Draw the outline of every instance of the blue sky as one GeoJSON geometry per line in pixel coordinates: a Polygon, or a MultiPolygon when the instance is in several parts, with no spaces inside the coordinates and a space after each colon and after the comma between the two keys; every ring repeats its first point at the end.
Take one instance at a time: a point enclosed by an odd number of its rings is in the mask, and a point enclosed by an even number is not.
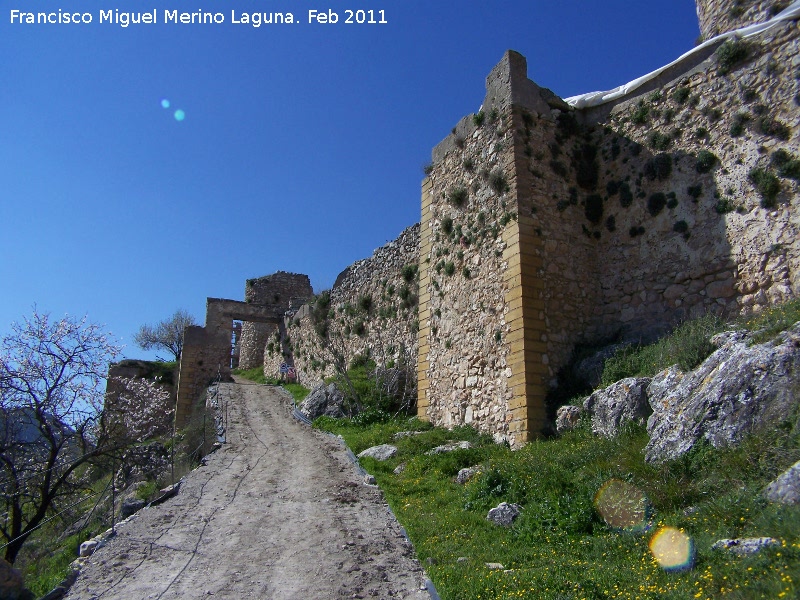
{"type": "Polygon", "coordinates": [[[0,205],[0,335],[36,305],[53,314],[87,315],[122,339],[128,356],[147,357],[129,341],[141,323],[154,323],[183,307],[203,321],[206,296],[242,299],[245,279],[284,270],[309,274],[316,292],[331,286],[337,274],[419,220],[421,169],[433,148],[462,116],[477,111],[483,98],[485,77],[509,47],[528,57],[529,77],[563,97],[615,87],[665,64],[692,48],[699,32],[692,0],[579,0],[510,2],[361,0],[356,2],[291,0],[8,0],[0,13],[0,205]],[[11,10],[89,12],[94,23],[23,25],[9,22],[11,10]],[[99,22],[99,11],[117,8],[122,11],[157,11],[160,23],[127,27],[99,22]],[[293,12],[299,24],[254,26],[231,23],[231,12],[293,12]],[[163,10],[222,12],[226,22],[218,25],[163,24],[163,10]],[[347,8],[384,10],[387,24],[344,24],[347,8]],[[307,24],[308,9],[338,12],[338,24],[307,24]],[[177,108],[186,112],[183,122],[173,118],[177,108]]]}

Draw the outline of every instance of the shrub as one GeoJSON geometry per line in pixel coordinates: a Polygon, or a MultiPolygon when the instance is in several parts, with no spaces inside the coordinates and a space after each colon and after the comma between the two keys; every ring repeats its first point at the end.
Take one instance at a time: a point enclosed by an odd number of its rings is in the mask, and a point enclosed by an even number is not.
{"type": "Polygon", "coordinates": [[[373,306],[373,300],[371,295],[364,295],[359,298],[359,307],[363,312],[369,313],[373,306]]]}
{"type": "Polygon", "coordinates": [[[565,113],[563,112],[557,116],[557,124],[558,130],[562,137],[567,138],[571,137],[579,132],[579,126],[575,116],[571,113],[565,113]]]}
{"type": "Polygon", "coordinates": [[[760,133],[771,137],[775,137],[783,141],[787,141],[791,135],[791,131],[788,126],[773,118],[767,115],[762,115],[757,122],[757,126],[760,133]]]}
{"type": "Polygon", "coordinates": [[[701,183],[687,187],[687,193],[696,203],[703,191],[703,187],[701,183]]]}
{"type": "Polygon", "coordinates": [[[707,173],[712,170],[717,163],[718,159],[715,154],[707,150],[701,150],[698,154],[696,164],[696,169],[698,173],[707,173]]]}
{"type": "Polygon", "coordinates": [[[771,163],[777,170],[779,175],[799,181],[800,181],[800,160],[783,149],[779,149],[772,154],[771,163]]]}
{"type": "Polygon", "coordinates": [[[469,172],[473,171],[475,165],[473,159],[469,158],[465,158],[462,164],[465,170],[469,172]]]}
{"type": "Polygon", "coordinates": [[[664,153],[655,156],[646,163],[644,169],[644,173],[647,178],[651,180],[657,179],[662,180],[666,179],[672,174],[672,159],[671,155],[664,153]]]}
{"type": "Polygon", "coordinates": [[[476,114],[475,115],[474,113],[472,118],[473,122],[476,126],[480,127],[484,124],[486,116],[484,112],[482,111],[481,111],[476,114]]]}
{"type": "Polygon", "coordinates": [[[450,236],[453,231],[453,220],[449,216],[442,218],[440,226],[441,230],[444,234],[450,236]]]}
{"type": "Polygon", "coordinates": [[[665,151],[669,147],[672,142],[672,137],[666,134],[663,134],[657,131],[655,131],[650,134],[649,138],[649,144],[653,149],[661,151],[665,151]]]}
{"type": "Polygon", "coordinates": [[[633,195],[629,185],[627,182],[621,182],[619,186],[620,203],[622,207],[626,208],[630,206],[633,202],[633,195]]]}
{"type": "Polygon", "coordinates": [[[460,207],[464,205],[468,198],[468,194],[467,190],[462,186],[461,186],[451,189],[448,195],[448,200],[451,205],[458,207],[460,207]]]}
{"type": "Polygon", "coordinates": [[[683,86],[676,89],[673,93],[672,98],[679,104],[684,104],[690,95],[690,87],[683,86]]]}
{"type": "Polygon", "coordinates": [[[725,214],[734,211],[736,207],[728,198],[722,198],[716,202],[715,207],[715,211],[720,214],[725,214]]]}
{"type": "Polygon", "coordinates": [[[653,194],[648,198],[647,209],[651,216],[656,216],[661,213],[666,205],[667,201],[665,194],[660,192],[658,192],[653,194]]]}
{"type": "Polygon", "coordinates": [[[728,39],[715,51],[719,72],[722,74],[726,74],[746,60],[749,55],[749,48],[747,43],[741,40],[732,39],[728,39]]]}
{"type": "Polygon", "coordinates": [[[588,191],[593,191],[597,185],[599,174],[599,166],[596,159],[597,149],[594,145],[586,143],[576,148],[572,157],[573,166],[576,173],[576,182],[582,188],[588,191]]]}
{"type": "Polygon", "coordinates": [[[767,169],[755,168],[749,172],[749,178],[760,195],[762,208],[771,209],[777,207],[777,197],[781,189],[780,183],[777,177],[767,169]]]}
{"type": "Polygon", "coordinates": [[[603,212],[603,198],[597,194],[592,194],[586,198],[584,210],[584,214],[589,221],[594,224],[598,224],[602,220],[603,212]]]}
{"type": "Polygon", "coordinates": [[[561,161],[553,159],[549,164],[554,173],[565,179],[568,173],[567,168],[561,161]]]}
{"type": "Polygon", "coordinates": [[[629,230],[629,234],[631,238],[634,238],[638,236],[643,235],[645,232],[645,228],[641,226],[632,226],[629,230]]]}
{"type": "Polygon", "coordinates": [[[446,275],[451,276],[455,273],[455,267],[454,263],[451,261],[444,264],[444,271],[446,275]]]}
{"type": "Polygon", "coordinates": [[[648,105],[641,99],[634,109],[631,114],[631,120],[634,124],[639,125],[645,124],[648,120],[649,112],[650,110],[648,105]]]}
{"type": "Polygon", "coordinates": [[[509,187],[506,178],[502,171],[493,171],[489,177],[489,183],[492,189],[498,194],[502,194],[508,191],[509,187]]]}
{"type": "Polygon", "coordinates": [[[431,174],[433,172],[434,168],[434,167],[433,163],[427,163],[422,167],[423,172],[426,176],[431,174]]]}
{"type": "Polygon", "coordinates": [[[673,227],[673,231],[677,232],[682,234],[687,232],[688,230],[688,225],[686,221],[684,220],[680,220],[675,223],[673,227]]]}
{"type": "Polygon", "coordinates": [[[750,118],[748,114],[743,112],[738,112],[733,117],[730,129],[730,135],[733,137],[737,137],[741,136],[744,132],[745,124],[750,118]]]}

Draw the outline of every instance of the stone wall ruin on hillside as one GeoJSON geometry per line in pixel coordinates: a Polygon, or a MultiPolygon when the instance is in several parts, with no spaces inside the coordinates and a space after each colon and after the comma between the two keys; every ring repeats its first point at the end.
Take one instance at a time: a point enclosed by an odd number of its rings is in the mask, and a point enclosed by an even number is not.
{"type": "Polygon", "coordinates": [[[422,187],[419,395],[419,415],[444,426],[470,423],[517,446],[545,429],[548,418],[546,399],[577,344],[590,344],[621,337],[637,339],[656,334],[684,319],[710,311],[728,315],[759,309],[800,294],[800,224],[798,220],[798,103],[800,98],[797,23],[791,20],[748,42],[739,60],[722,64],[718,54],[671,71],[672,81],[661,80],[659,89],[642,89],[600,109],[572,110],[552,94],[527,79],[525,58],[510,51],[487,78],[487,92],[481,114],[466,116],[434,151],[431,172],[422,187]]]}

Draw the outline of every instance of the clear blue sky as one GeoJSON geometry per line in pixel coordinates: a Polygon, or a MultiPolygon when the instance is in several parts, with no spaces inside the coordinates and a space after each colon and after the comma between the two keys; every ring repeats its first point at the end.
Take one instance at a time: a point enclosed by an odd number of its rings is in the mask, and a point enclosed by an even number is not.
{"type": "Polygon", "coordinates": [[[579,0],[508,2],[363,0],[359,2],[285,0],[8,0],[0,13],[0,277],[0,335],[36,305],[55,315],[84,315],[104,325],[127,345],[127,356],[146,356],[129,341],[140,324],[155,322],[184,307],[202,323],[206,296],[242,299],[245,279],[284,270],[309,274],[316,292],[331,286],[337,274],[419,220],[421,167],[430,160],[430,151],[462,116],[477,111],[483,98],[485,77],[507,49],[517,50],[528,58],[529,77],[563,97],[615,87],[665,64],[691,48],[699,34],[693,0],[579,0]],[[10,22],[10,10],[90,12],[94,23],[22,25],[10,22]],[[117,8],[123,11],[157,11],[159,23],[126,27],[99,22],[99,11],[117,8]],[[231,12],[293,12],[300,24],[254,26],[231,23],[231,12]],[[163,24],[163,10],[222,12],[226,22],[218,25],[163,24]],[[346,8],[384,10],[388,25],[344,24],[346,8]],[[339,12],[338,24],[307,24],[309,8],[339,12]],[[184,121],[174,119],[177,108],[186,112],[184,121]]]}

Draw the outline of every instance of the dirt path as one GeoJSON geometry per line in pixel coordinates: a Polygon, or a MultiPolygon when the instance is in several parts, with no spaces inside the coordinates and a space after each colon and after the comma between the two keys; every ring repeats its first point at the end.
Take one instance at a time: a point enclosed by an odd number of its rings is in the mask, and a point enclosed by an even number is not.
{"type": "Polygon", "coordinates": [[[378,489],[364,484],[347,458],[343,446],[333,439],[296,422],[290,415],[290,402],[281,390],[250,384],[221,384],[220,397],[229,401],[228,444],[209,457],[206,465],[186,476],[178,496],[159,506],[146,508],[118,528],[118,535],[95,553],[66,598],[73,600],[129,600],[189,598],[268,599],[406,598],[424,600],[431,598],[424,590],[425,575],[378,489]]]}

